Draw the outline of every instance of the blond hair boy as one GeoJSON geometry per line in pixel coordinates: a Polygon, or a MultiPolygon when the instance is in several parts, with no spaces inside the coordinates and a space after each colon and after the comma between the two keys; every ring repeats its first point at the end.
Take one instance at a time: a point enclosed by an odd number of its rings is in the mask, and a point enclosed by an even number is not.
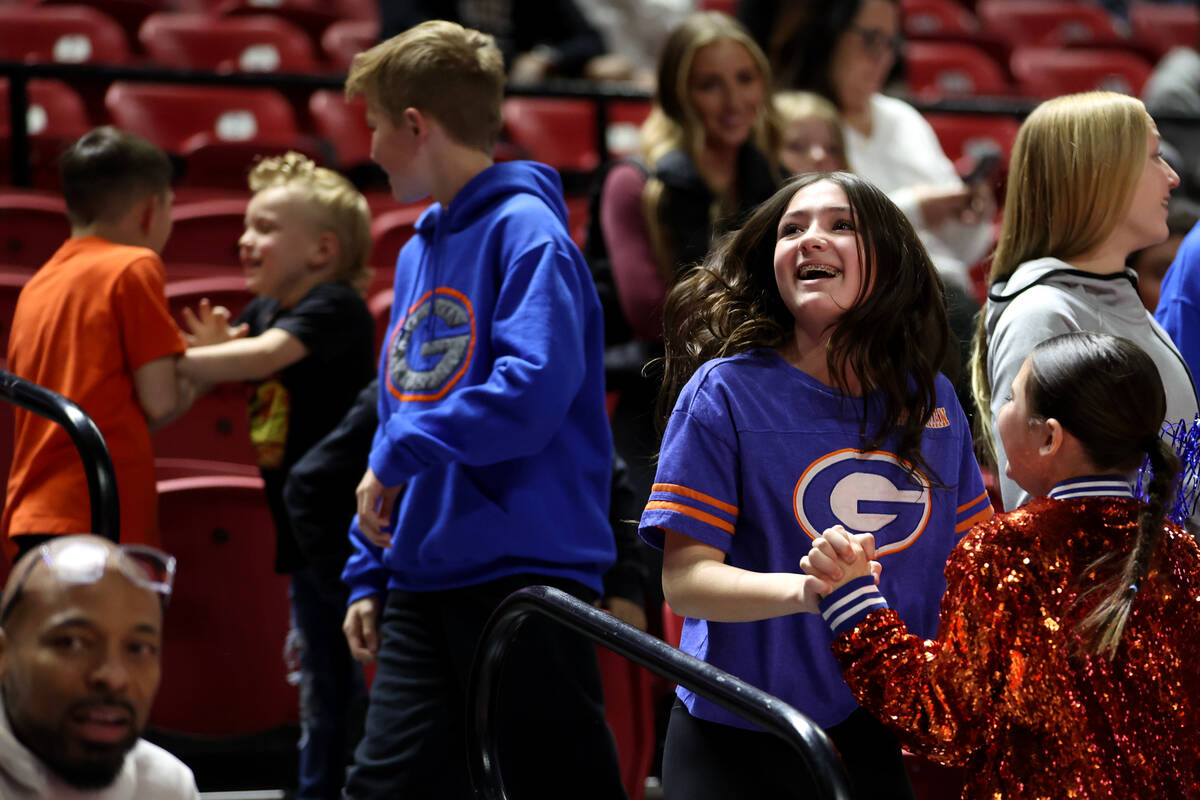
{"type": "Polygon", "coordinates": [[[365,199],[344,177],[296,153],[262,160],[250,173],[249,186],[255,192],[247,207],[245,229],[238,244],[249,290],[258,295],[230,327],[227,311],[204,304],[186,319],[195,343],[180,360],[179,371],[202,384],[246,380],[252,389],[249,405],[251,434],[276,529],[276,571],[291,573],[291,598],[305,700],[301,708],[303,731],[300,752],[300,797],[334,797],[343,781],[347,709],[361,689],[361,674],[344,645],[340,625],[348,594],[338,577],[350,549],[343,531],[326,531],[329,541],[297,541],[296,528],[308,529],[307,509],[344,505],[347,518],[353,510],[353,498],[326,491],[301,509],[287,499],[284,489],[289,472],[305,453],[338,425],[374,372],[374,324],[362,295],[369,277],[370,217],[365,199]]]}
{"type": "MultiPolygon", "coordinates": [[[[378,427],[358,496],[358,515],[350,533],[354,550],[343,575],[352,595],[344,627],[353,653],[363,661],[380,657],[362,742],[347,780],[344,797],[470,797],[463,726],[470,659],[489,614],[511,591],[530,584],[554,584],[590,601],[601,592],[601,575],[614,560],[613,534],[607,522],[612,445],[604,408],[601,311],[586,265],[569,235],[560,178],[549,166],[527,162],[492,163],[491,149],[499,129],[504,65],[491,37],[447,21],[425,22],[354,57],[346,87],[348,96],[365,95],[373,158],[386,172],[397,200],[435,199],[397,259],[392,316],[381,362],[378,427]]],[[[570,785],[573,797],[623,797],[613,744],[603,720],[597,667],[589,642],[538,626],[526,630],[506,669],[507,714],[500,721],[506,783],[515,796],[549,796],[570,785]]]]}

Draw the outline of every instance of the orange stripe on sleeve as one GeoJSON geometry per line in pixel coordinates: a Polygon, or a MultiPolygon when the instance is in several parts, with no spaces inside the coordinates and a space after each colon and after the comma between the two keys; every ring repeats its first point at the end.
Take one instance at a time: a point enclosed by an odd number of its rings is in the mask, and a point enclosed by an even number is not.
{"type": "Polygon", "coordinates": [[[730,534],[734,534],[734,527],[733,523],[694,508],[685,505],[663,501],[652,501],[646,504],[646,510],[657,509],[674,511],[718,528],[730,534]]]}
{"type": "Polygon", "coordinates": [[[703,502],[736,517],[738,513],[737,507],[697,491],[680,485],[664,483],[656,483],[652,485],[652,492],[664,492],[676,494],[703,502]]]}
{"type": "Polygon", "coordinates": [[[988,495],[986,490],[975,498],[957,508],[957,513],[960,514],[969,508],[977,504],[988,495]]]}
{"type": "Polygon", "coordinates": [[[956,533],[962,533],[973,527],[977,524],[994,516],[994,511],[990,505],[970,518],[960,523],[956,527],[956,533]]]}

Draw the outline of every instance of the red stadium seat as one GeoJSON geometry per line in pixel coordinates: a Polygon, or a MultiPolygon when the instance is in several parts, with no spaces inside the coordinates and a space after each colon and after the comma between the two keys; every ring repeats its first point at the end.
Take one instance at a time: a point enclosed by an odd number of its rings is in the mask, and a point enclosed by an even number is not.
{"type": "Polygon", "coordinates": [[[324,89],[314,91],[310,97],[308,107],[317,135],[329,141],[332,145],[336,154],[336,163],[342,171],[370,164],[371,132],[365,120],[366,100],[360,96],[348,102],[341,91],[324,89]]]}
{"type": "Polygon", "coordinates": [[[347,70],[354,55],[371,47],[379,41],[380,27],[378,19],[346,19],[335,22],[327,27],[320,37],[320,45],[326,58],[334,68],[343,71],[347,70]]]}
{"type": "Polygon", "coordinates": [[[981,95],[1003,95],[1011,92],[1002,67],[985,52],[973,45],[957,42],[908,41],[904,46],[904,62],[910,91],[921,100],[932,101],[946,97],[959,97],[981,95]]]}
{"type": "Polygon", "coordinates": [[[298,690],[288,682],[282,651],[289,626],[288,579],[273,572],[273,524],[260,477],[202,476],[159,481],[159,518],[163,547],[179,560],[175,588],[164,626],[163,677],[150,722],[159,729],[196,735],[223,736],[259,732],[298,721],[298,690]]]}
{"type": "Polygon", "coordinates": [[[596,646],[595,651],[602,682],[606,720],[616,743],[623,784],[630,800],[643,800],[645,782],[650,773],[655,751],[655,719],[654,676],[638,665],[602,646],[596,646]]]}
{"type": "Polygon", "coordinates": [[[1200,38],[1200,7],[1195,4],[1179,4],[1143,1],[1132,3],[1129,9],[1129,19],[1135,42],[1160,56],[1174,46],[1195,47],[1200,38]]]}
{"type": "Polygon", "coordinates": [[[1143,58],[1129,51],[1112,49],[1065,49],[1050,47],[1024,47],[1013,50],[1010,67],[1021,93],[1033,97],[1047,97],[1101,89],[1139,95],[1153,68],[1143,58]]]}
{"type": "Polygon", "coordinates": [[[162,255],[170,276],[173,265],[181,264],[201,264],[225,267],[240,274],[241,268],[238,241],[245,229],[245,215],[249,194],[242,196],[210,199],[176,203],[172,211],[173,225],[171,235],[162,255]]]}
{"type": "Polygon", "coordinates": [[[374,243],[372,251],[372,262],[380,265],[394,266],[396,257],[404,243],[414,234],[416,221],[429,205],[425,203],[415,203],[397,207],[377,214],[373,218],[371,229],[374,243]]]}
{"type": "MultiPolygon", "coordinates": [[[[0,269],[0,357],[6,364],[7,354],[7,346],[18,297],[23,287],[30,277],[30,273],[20,270],[0,269]]],[[[0,460],[4,461],[7,470],[7,462],[11,461],[12,450],[11,445],[11,414],[8,419],[10,429],[7,433],[9,440],[9,450],[0,452],[0,460]]],[[[0,404],[9,405],[6,401],[0,400],[0,404]]]]}
{"type": "Polygon", "coordinates": [[[225,0],[217,5],[216,12],[221,15],[230,17],[250,15],[271,15],[283,20],[303,32],[314,46],[318,43],[324,30],[341,18],[341,14],[335,3],[315,0],[225,0]]]}
{"type": "Polygon", "coordinates": [[[253,298],[253,294],[247,289],[244,275],[219,275],[211,277],[168,281],[165,288],[168,306],[174,319],[183,327],[183,308],[190,308],[194,310],[201,299],[208,298],[214,306],[225,306],[235,317],[253,298]]]}
{"type": "MultiPolygon", "coordinates": [[[[247,406],[246,387],[241,383],[225,383],[217,386],[201,397],[183,417],[155,433],[152,437],[156,458],[182,458],[224,461],[253,465],[256,459],[250,440],[247,406]]],[[[183,308],[195,309],[202,298],[207,298],[215,306],[225,306],[236,317],[253,296],[246,288],[242,275],[225,275],[215,277],[169,280],[166,285],[167,303],[173,317],[180,326],[184,327],[183,308]]]]}
{"type": "MultiPolygon", "coordinates": [[[[173,6],[172,0],[89,0],[87,5],[107,15],[120,25],[128,40],[136,45],[137,32],[143,20],[151,14],[159,11],[170,10],[173,6]]],[[[39,6],[78,5],[81,0],[28,0],[29,5],[39,6]]]]}
{"type": "Polygon", "coordinates": [[[527,152],[530,159],[542,162],[561,170],[589,172],[599,167],[599,154],[595,141],[595,111],[592,101],[579,99],[534,97],[508,97],[503,101],[502,112],[504,127],[510,142],[527,152]]]}
{"type": "Polygon", "coordinates": [[[251,16],[217,17],[204,14],[174,13],[155,13],[146,18],[139,30],[138,39],[152,60],[164,66],[232,72],[313,72],[317,67],[312,43],[302,30],[280,17],[263,14],[251,16]]]}
{"type": "Polygon", "coordinates": [[[901,0],[901,16],[904,35],[909,38],[923,39],[927,38],[951,40],[968,40],[978,32],[980,27],[977,18],[960,3],[953,0],[901,0]]]}
{"type": "Polygon", "coordinates": [[[1114,17],[1098,5],[1077,0],[979,0],[975,10],[981,24],[985,29],[1007,40],[1013,47],[1030,46],[1073,45],[1097,46],[1120,45],[1128,42],[1128,37],[1117,27],[1114,17]]]}
{"type": "Polygon", "coordinates": [[[111,85],[105,96],[105,104],[115,124],[124,129],[145,137],[169,152],[186,153],[195,148],[198,141],[231,143],[294,142],[299,136],[292,108],[280,93],[269,89],[218,88],[118,82],[111,85]]]}
{"type": "Polygon", "coordinates": [[[111,85],[105,95],[105,106],[116,125],[146,138],[169,152],[186,156],[187,171],[183,179],[185,185],[220,186],[245,189],[247,172],[256,157],[279,154],[289,149],[298,150],[319,162],[323,160],[314,143],[299,133],[292,108],[282,94],[270,89],[203,87],[118,82],[111,85]]]}
{"type": "Polygon", "coordinates": [[[0,264],[27,268],[30,272],[40,267],[70,235],[70,225],[66,217],[65,204],[60,195],[44,192],[3,188],[0,192],[0,264]]]}
{"type": "Polygon", "coordinates": [[[246,389],[244,384],[229,383],[216,386],[197,400],[184,416],[153,434],[152,441],[156,459],[186,459],[229,462],[250,466],[257,464],[257,459],[250,442],[246,389]]]}
{"type": "Polygon", "coordinates": [[[83,5],[43,6],[34,7],[16,4],[0,4],[0,60],[70,63],[126,63],[131,59],[127,37],[117,22],[101,12],[83,5]]]}
{"type": "MultiPolygon", "coordinates": [[[[54,79],[33,79],[27,82],[28,109],[26,115],[26,130],[29,135],[30,157],[29,161],[33,187],[56,190],[61,186],[57,164],[58,157],[74,140],[91,128],[82,97],[65,83],[54,79]]],[[[9,82],[7,78],[0,78],[0,117],[0,184],[12,183],[10,154],[11,140],[8,112],[9,82]]]]}
{"type": "Polygon", "coordinates": [[[938,113],[926,113],[925,117],[935,131],[944,152],[951,160],[957,162],[964,158],[972,158],[980,144],[999,148],[1002,153],[1001,172],[1006,169],[1019,126],[1015,119],[1003,116],[938,113]]]}
{"type": "Polygon", "coordinates": [[[257,467],[241,463],[185,458],[155,458],[154,465],[156,482],[181,478],[223,476],[260,477],[261,473],[257,467]]]}

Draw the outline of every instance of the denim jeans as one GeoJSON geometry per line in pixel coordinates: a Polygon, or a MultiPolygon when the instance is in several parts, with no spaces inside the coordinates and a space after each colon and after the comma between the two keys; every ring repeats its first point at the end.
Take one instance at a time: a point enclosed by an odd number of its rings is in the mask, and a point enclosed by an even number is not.
{"type": "Polygon", "coordinates": [[[293,572],[291,583],[293,635],[289,636],[289,649],[294,646],[299,658],[301,735],[299,745],[299,774],[297,800],[338,800],[344,781],[347,760],[349,713],[354,703],[366,695],[361,667],[351,657],[342,628],[348,592],[345,586],[331,576],[325,576],[309,567],[293,572]]]}

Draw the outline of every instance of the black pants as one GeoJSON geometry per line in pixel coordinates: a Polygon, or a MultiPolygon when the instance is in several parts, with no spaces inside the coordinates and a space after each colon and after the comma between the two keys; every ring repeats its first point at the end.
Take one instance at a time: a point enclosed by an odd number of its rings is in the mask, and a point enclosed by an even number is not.
{"type": "MultiPolygon", "coordinates": [[[[344,793],[350,800],[380,800],[390,798],[451,800],[472,797],[465,740],[466,690],[477,641],[491,612],[508,594],[526,585],[556,582],[539,576],[518,576],[462,589],[417,593],[393,591],[388,594],[382,616],[379,661],[370,697],[364,736],[357,750],[344,793]]],[[[519,630],[500,677],[499,763],[510,798],[624,798],[615,746],[604,719],[601,686],[592,643],[535,614],[519,630]]],[[[559,588],[585,595],[583,587],[559,580],[559,588]]]]}
{"type": "MultiPolygon", "coordinates": [[[[772,798],[780,800],[807,800],[818,796],[800,754],[789,744],[770,733],[747,730],[694,718],[677,699],[668,726],[663,766],[664,800],[740,800],[744,798],[772,798]]],[[[825,731],[840,754],[857,800],[915,800],[903,762],[900,747],[886,727],[860,708],[845,721],[825,731]]]]}

